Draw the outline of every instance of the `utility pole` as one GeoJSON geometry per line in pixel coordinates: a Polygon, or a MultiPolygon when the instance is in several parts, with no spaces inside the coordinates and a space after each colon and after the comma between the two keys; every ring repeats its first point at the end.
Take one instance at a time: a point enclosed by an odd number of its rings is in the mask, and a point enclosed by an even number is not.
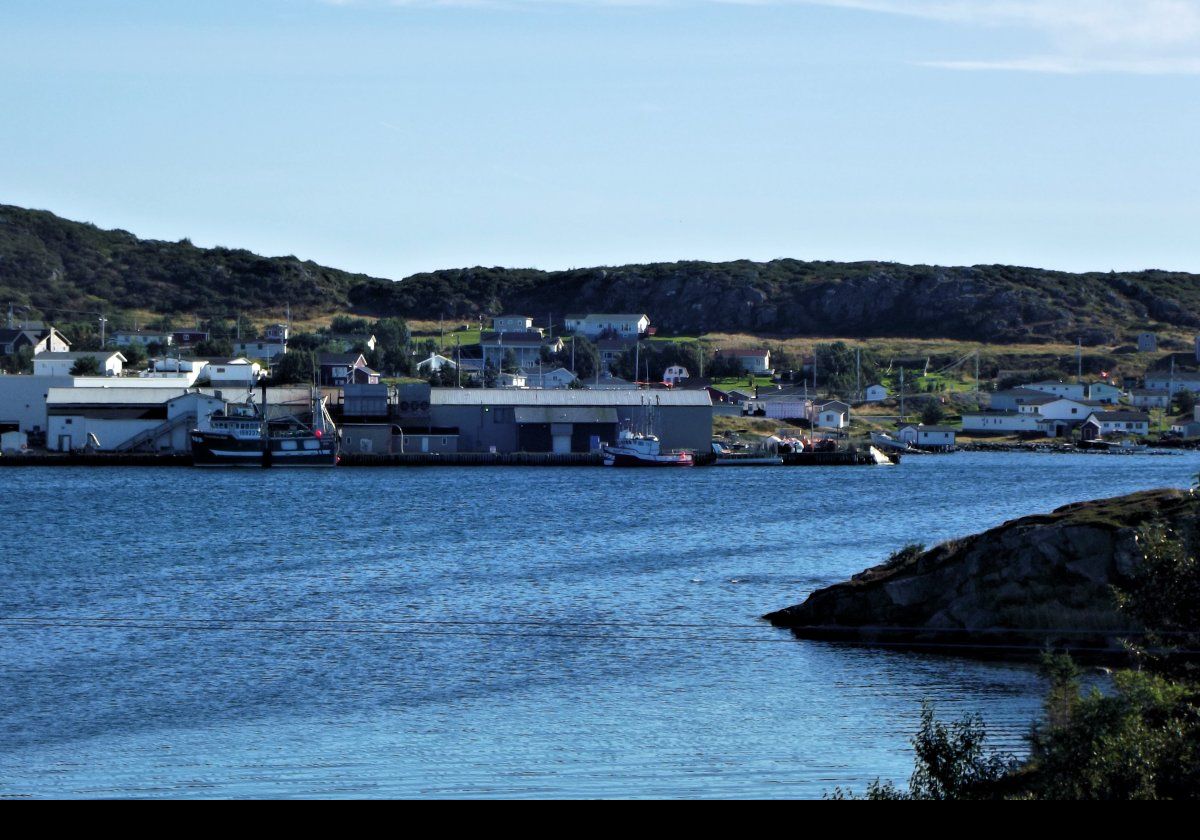
{"type": "Polygon", "coordinates": [[[14,329],[14,308],[11,302],[8,304],[7,317],[7,329],[14,329]]]}
{"type": "Polygon", "coordinates": [[[636,388],[640,369],[640,342],[635,340],[635,355],[634,378],[634,383],[636,388]]]}
{"type": "Polygon", "coordinates": [[[1082,379],[1082,339],[1078,337],[1077,342],[1077,383],[1081,383],[1082,379]]]}
{"type": "Polygon", "coordinates": [[[456,386],[461,389],[461,357],[459,336],[456,334],[455,362],[456,376],[456,386]]]}
{"type": "Polygon", "coordinates": [[[860,400],[862,399],[861,378],[861,348],[856,348],[856,384],[855,397],[860,400]]]}
{"type": "Polygon", "coordinates": [[[900,369],[900,422],[902,425],[905,415],[905,370],[902,366],[900,369]]]}
{"type": "Polygon", "coordinates": [[[975,393],[978,394],[980,390],[980,361],[979,350],[975,350],[975,355],[974,364],[975,368],[974,372],[975,388],[975,393]]]}
{"type": "Polygon", "coordinates": [[[101,350],[106,346],[106,325],[108,320],[104,315],[100,315],[99,320],[101,335],[100,342],[101,350]]]}

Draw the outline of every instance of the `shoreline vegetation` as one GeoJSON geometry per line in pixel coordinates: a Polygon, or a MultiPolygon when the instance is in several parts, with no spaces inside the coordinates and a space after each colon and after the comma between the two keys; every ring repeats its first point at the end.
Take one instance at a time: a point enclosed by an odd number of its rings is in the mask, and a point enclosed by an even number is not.
{"type": "Polygon", "coordinates": [[[833,799],[1200,799],[1200,498],[1193,492],[1158,490],[1069,505],[1043,515],[1024,517],[979,534],[928,549],[912,545],[845,582],[814,592],[804,603],[764,616],[778,627],[789,627],[798,637],[1005,657],[1038,655],[1047,685],[1042,718],[1031,727],[1028,758],[1021,760],[989,748],[985,722],[978,714],[944,724],[930,705],[923,706],[920,729],[913,738],[914,770],[906,788],[878,779],[860,795],[837,787],[825,795],[833,799]],[[1100,668],[1107,685],[1084,692],[1078,660],[1098,657],[1116,669],[1100,668]]]}

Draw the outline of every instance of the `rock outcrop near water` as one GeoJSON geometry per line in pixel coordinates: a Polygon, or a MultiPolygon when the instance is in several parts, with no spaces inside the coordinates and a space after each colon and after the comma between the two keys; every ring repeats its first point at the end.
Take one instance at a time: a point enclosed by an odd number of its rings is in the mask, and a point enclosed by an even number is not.
{"type": "Polygon", "coordinates": [[[842,583],[812,593],[803,603],[764,616],[777,626],[790,628],[800,637],[951,650],[956,647],[1037,651],[1047,645],[1078,650],[1118,650],[1121,638],[1137,631],[1117,610],[1112,589],[1129,583],[1137,573],[1143,556],[1138,543],[1139,530],[1154,521],[1175,529],[1195,527],[1199,509],[1190,494],[1174,490],[1159,490],[1065,506],[1049,514],[1021,518],[977,535],[944,543],[928,551],[899,552],[890,562],[867,570],[842,583]]]}

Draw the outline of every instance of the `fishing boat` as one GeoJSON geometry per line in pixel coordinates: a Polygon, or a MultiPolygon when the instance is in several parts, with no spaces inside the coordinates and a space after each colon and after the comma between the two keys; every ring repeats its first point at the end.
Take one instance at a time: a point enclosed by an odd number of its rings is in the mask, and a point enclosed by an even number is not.
{"type": "Polygon", "coordinates": [[[692,452],[687,450],[663,450],[657,435],[638,433],[628,430],[622,430],[618,435],[616,443],[603,446],[601,452],[604,465],[620,467],[689,467],[694,465],[694,457],[692,452]]]}
{"type": "Polygon", "coordinates": [[[319,393],[314,388],[306,411],[291,412],[288,406],[268,406],[265,385],[261,404],[249,399],[243,403],[232,404],[203,420],[191,434],[193,462],[196,466],[215,467],[241,466],[258,467],[332,467],[337,464],[339,444],[337,430],[319,393]]]}

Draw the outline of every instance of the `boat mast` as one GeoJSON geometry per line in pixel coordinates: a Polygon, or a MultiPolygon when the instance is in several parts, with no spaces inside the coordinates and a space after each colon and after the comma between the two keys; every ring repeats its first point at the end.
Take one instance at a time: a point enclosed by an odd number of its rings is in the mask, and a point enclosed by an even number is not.
{"type": "Polygon", "coordinates": [[[270,466],[271,455],[269,444],[269,424],[267,408],[267,381],[264,377],[261,384],[261,402],[260,411],[261,429],[260,433],[261,439],[261,454],[262,467],[266,468],[270,466]]]}

